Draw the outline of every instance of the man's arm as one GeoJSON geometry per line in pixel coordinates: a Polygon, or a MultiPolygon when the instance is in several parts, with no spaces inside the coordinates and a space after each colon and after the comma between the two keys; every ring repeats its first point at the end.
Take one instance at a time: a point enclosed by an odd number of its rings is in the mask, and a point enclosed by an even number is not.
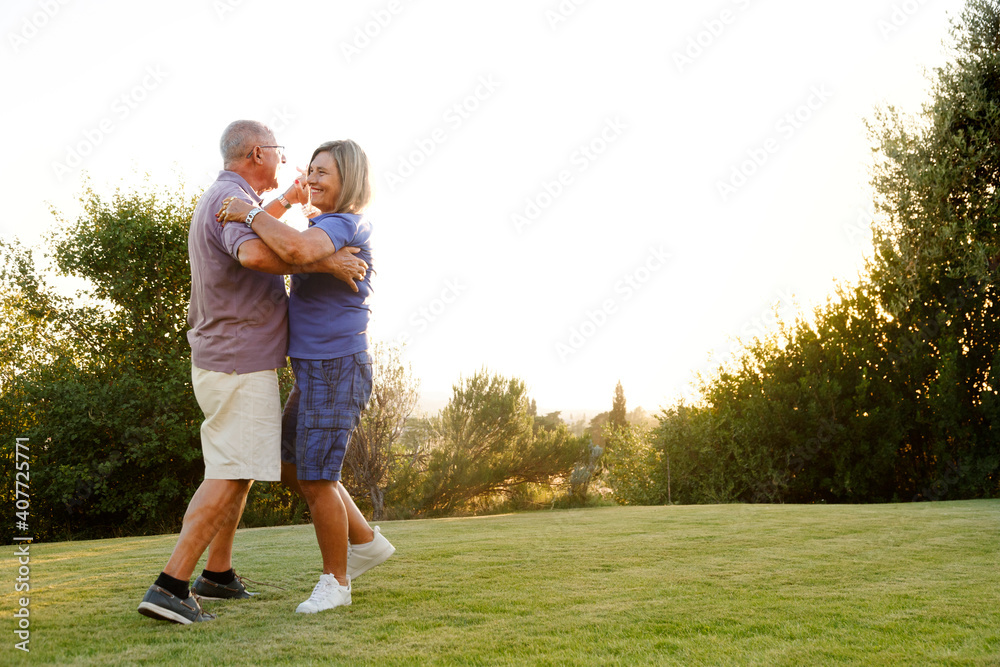
{"type": "Polygon", "coordinates": [[[367,263],[354,255],[361,250],[355,247],[346,247],[328,255],[321,260],[305,265],[295,265],[287,263],[259,239],[251,239],[241,244],[237,252],[241,265],[247,268],[271,274],[280,275],[303,273],[328,273],[349,285],[354,292],[359,291],[354,281],[363,279],[367,269],[367,263]]]}
{"type": "Polygon", "coordinates": [[[240,244],[237,253],[239,262],[243,267],[275,275],[285,275],[301,272],[301,268],[285,262],[279,257],[259,239],[250,239],[240,244]]]}

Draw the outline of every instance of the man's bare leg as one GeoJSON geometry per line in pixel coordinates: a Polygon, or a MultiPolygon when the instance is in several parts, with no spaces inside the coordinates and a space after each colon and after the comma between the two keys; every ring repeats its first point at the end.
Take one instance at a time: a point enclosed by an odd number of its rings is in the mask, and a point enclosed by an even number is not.
{"type": "Polygon", "coordinates": [[[281,464],[281,483],[287,487],[294,493],[299,496],[304,498],[297,476],[297,465],[283,462],[281,464]]]}
{"type": "MultiPolygon", "coordinates": [[[[237,511],[231,514],[227,521],[221,527],[209,546],[208,555],[205,569],[211,572],[226,572],[232,568],[232,559],[234,538],[246,504],[247,495],[245,493],[237,511]]],[[[247,493],[253,484],[252,480],[247,487],[247,493]]]]}
{"type": "Polygon", "coordinates": [[[183,581],[190,580],[198,560],[215,538],[223,527],[231,523],[235,514],[237,524],[252,480],[228,480],[206,479],[201,484],[191,500],[184,517],[182,529],[174,550],[163,572],[171,577],[183,581]]]}

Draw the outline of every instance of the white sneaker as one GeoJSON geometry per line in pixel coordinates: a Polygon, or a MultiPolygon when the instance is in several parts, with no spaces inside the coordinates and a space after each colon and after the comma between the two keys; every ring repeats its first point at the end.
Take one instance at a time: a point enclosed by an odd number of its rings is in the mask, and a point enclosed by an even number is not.
{"type": "Polygon", "coordinates": [[[322,574],[309,599],[297,606],[296,613],[314,613],[340,606],[351,605],[351,591],[350,578],[347,586],[341,586],[333,574],[322,574]]]}
{"type": "Polygon", "coordinates": [[[395,547],[380,533],[380,529],[377,525],[374,529],[374,538],[371,542],[360,545],[349,545],[348,551],[347,576],[352,581],[370,569],[384,562],[394,553],[395,547]]]}

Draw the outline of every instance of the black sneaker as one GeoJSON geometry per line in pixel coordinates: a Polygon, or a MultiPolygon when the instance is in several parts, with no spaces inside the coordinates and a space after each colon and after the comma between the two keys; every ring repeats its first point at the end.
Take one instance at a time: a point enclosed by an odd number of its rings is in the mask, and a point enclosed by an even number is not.
{"type": "Polygon", "coordinates": [[[194,594],[190,594],[186,600],[182,600],[168,591],[154,584],[150,586],[138,608],[139,613],[154,619],[170,621],[181,624],[190,624],[196,622],[215,620],[216,616],[203,611],[194,594]]]}
{"type": "Polygon", "coordinates": [[[243,583],[243,578],[237,575],[233,581],[226,585],[222,585],[204,577],[199,575],[194,583],[193,590],[200,598],[208,600],[239,599],[247,599],[257,594],[247,591],[243,583]]]}

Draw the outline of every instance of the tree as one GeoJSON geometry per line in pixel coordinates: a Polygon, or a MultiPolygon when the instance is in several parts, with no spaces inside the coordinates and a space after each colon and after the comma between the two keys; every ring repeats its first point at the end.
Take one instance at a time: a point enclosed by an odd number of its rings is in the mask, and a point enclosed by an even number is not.
{"type": "Polygon", "coordinates": [[[198,434],[201,415],[190,388],[190,356],[185,336],[187,300],[190,288],[186,249],[187,229],[195,201],[178,199],[174,193],[117,193],[108,200],[88,190],[83,197],[84,213],[74,222],[62,221],[49,241],[57,272],[89,281],[75,299],[59,295],[37,271],[33,254],[15,245],[5,246],[3,306],[6,327],[12,335],[3,339],[0,408],[4,455],[9,455],[15,436],[30,438],[32,460],[31,473],[33,532],[40,538],[71,535],[87,537],[119,533],[152,532],[175,527],[202,470],[198,434]]]}
{"type": "Polygon", "coordinates": [[[605,426],[608,422],[610,416],[610,412],[602,412],[592,418],[589,423],[589,426],[585,434],[589,436],[594,445],[603,448],[606,444],[603,432],[605,426]]]}
{"type": "Polygon", "coordinates": [[[577,502],[587,501],[590,485],[598,471],[601,459],[604,452],[603,448],[593,443],[590,437],[585,436],[578,439],[576,462],[569,478],[569,494],[577,502]]]}
{"type": "Polygon", "coordinates": [[[427,471],[430,452],[439,447],[442,441],[436,417],[411,417],[405,425],[391,459],[387,485],[384,494],[386,518],[403,519],[413,517],[418,511],[420,492],[427,471]]]}
{"type": "Polygon", "coordinates": [[[389,474],[393,459],[393,447],[401,435],[405,425],[419,398],[418,381],[412,376],[410,368],[401,361],[399,348],[383,343],[377,343],[372,347],[373,367],[373,386],[372,397],[353,436],[344,461],[348,473],[345,477],[345,484],[353,495],[366,495],[371,502],[373,520],[381,520],[384,516],[385,489],[389,481],[389,474]]]}
{"type": "Polygon", "coordinates": [[[564,421],[562,420],[560,411],[555,411],[542,416],[534,416],[534,427],[536,434],[539,429],[551,431],[556,431],[561,427],[566,426],[564,421]]]}
{"type": "Polygon", "coordinates": [[[879,215],[874,227],[875,251],[858,285],[842,285],[811,321],[778,322],[777,330],[746,345],[733,360],[702,380],[698,404],[665,410],[651,442],[658,457],[642,457],[660,489],[669,479],[673,497],[683,502],[879,502],[897,500],[982,497],[1000,495],[1000,295],[996,290],[1000,261],[1000,103],[1000,7],[996,1],[970,0],[955,32],[955,57],[936,74],[931,101],[914,122],[889,109],[880,113],[872,128],[878,160],[872,173],[879,215]]]}
{"type": "Polygon", "coordinates": [[[871,272],[872,290],[891,319],[892,333],[889,349],[896,366],[895,378],[912,410],[901,445],[907,453],[898,474],[914,497],[939,498],[943,480],[950,496],[973,496],[1000,492],[1000,365],[1000,296],[997,289],[997,272],[1000,261],[1000,44],[1000,5],[994,0],[969,0],[959,22],[953,27],[953,60],[936,71],[929,102],[916,122],[890,108],[879,115],[871,130],[880,156],[873,177],[880,217],[875,228],[875,254],[871,272]]]}
{"type": "Polygon", "coordinates": [[[610,427],[607,434],[608,448],[604,462],[607,469],[607,483],[613,491],[615,500],[620,504],[633,505],[653,505],[671,502],[670,485],[671,481],[669,473],[665,476],[659,475],[659,452],[650,445],[650,431],[643,427],[629,424],[623,427],[610,427]]]}
{"type": "Polygon", "coordinates": [[[437,440],[427,454],[421,481],[408,501],[414,512],[424,514],[447,514],[469,506],[475,499],[512,491],[519,486],[535,483],[550,483],[555,477],[567,475],[573,466],[576,452],[564,424],[554,431],[543,429],[535,430],[523,381],[494,374],[484,369],[454,386],[452,399],[433,422],[432,430],[437,436],[437,440]]]}
{"type": "Polygon", "coordinates": [[[643,408],[639,406],[628,412],[627,419],[628,424],[641,427],[648,429],[653,429],[658,423],[656,417],[650,414],[643,408]]]}
{"type": "Polygon", "coordinates": [[[613,406],[608,419],[609,426],[622,428],[627,425],[627,418],[626,403],[623,388],[620,381],[616,385],[613,401],[613,406]]]}

